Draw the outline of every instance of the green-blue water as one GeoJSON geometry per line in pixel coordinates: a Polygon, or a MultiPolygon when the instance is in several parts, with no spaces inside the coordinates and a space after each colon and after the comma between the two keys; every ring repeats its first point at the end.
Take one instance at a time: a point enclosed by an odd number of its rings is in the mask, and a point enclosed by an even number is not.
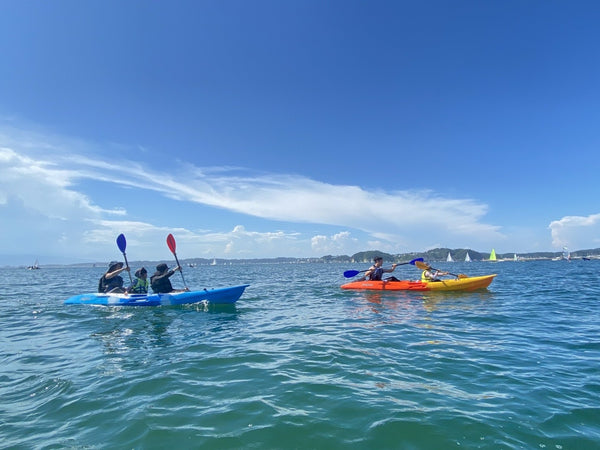
{"type": "MultiPolygon", "coordinates": [[[[365,269],[367,265],[308,264],[199,267],[185,270],[186,283],[192,288],[217,287],[247,283],[252,284],[235,306],[208,307],[201,305],[155,308],[66,306],[62,302],[71,295],[94,291],[103,269],[7,269],[0,274],[0,448],[318,448],[522,448],[571,449],[600,448],[600,261],[485,262],[439,263],[434,266],[473,275],[499,273],[488,290],[471,293],[387,293],[342,291],[344,269],[365,269]]],[[[403,278],[416,278],[419,272],[410,265],[395,270],[403,278]]],[[[177,274],[172,279],[176,288],[182,285],[177,274]]]]}

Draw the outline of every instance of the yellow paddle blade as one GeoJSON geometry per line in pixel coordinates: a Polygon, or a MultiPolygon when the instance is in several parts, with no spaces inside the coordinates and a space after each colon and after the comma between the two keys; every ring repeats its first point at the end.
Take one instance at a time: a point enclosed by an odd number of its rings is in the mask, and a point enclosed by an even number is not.
{"type": "Polygon", "coordinates": [[[426,270],[430,269],[431,267],[427,264],[423,262],[419,261],[415,261],[415,264],[419,269],[426,270]]]}

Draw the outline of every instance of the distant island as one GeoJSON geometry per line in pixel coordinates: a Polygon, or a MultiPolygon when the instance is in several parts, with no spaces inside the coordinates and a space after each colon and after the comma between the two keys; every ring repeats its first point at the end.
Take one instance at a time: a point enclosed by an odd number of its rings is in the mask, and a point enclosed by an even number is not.
{"type": "MultiPolygon", "coordinates": [[[[375,250],[359,252],[352,255],[328,255],[320,257],[299,258],[295,257],[259,258],[236,259],[214,258],[209,259],[203,258],[195,258],[179,259],[183,267],[190,267],[216,265],[232,265],[252,263],[265,264],[271,264],[328,263],[371,263],[375,255],[383,257],[386,263],[407,262],[416,258],[422,258],[426,261],[431,262],[447,261],[449,254],[454,262],[465,261],[468,253],[470,261],[489,261],[490,253],[479,252],[471,249],[459,249],[437,248],[423,252],[415,252],[399,254],[391,254],[375,250]]],[[[548,252],[516,253],[496,253],[497,260],[514,261],[553,260],[564,259],[564,252],[548,252]]],[[[569,253],[570,259],[600,259],[600,248],[585,250],[580,250],[569,253]]],[[[97,263],[57,264],[46,265],[46,267],[105,267],[104,261],[97,263]]],[[[131,266],[138,266],[153,267],[160,262],[166,262],[167,260],[156,261],[138,260],[129,262],[131,266]]]]}

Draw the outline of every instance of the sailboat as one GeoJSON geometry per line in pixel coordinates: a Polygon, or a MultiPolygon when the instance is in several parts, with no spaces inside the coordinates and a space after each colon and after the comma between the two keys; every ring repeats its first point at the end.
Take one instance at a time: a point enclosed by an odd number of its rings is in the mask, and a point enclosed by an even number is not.
{"type": "Polygon", "coordinates": [[[216,258],[214,259],[213,260],[210,265],[215,266],[213,265],[217,265],[217,263],[216,258]]]}
{"type": "Polygon", "coordinates": [[[28,266],[29,271],[30,270],[33,270],[40,269],[40,267],[37,259],[36,259],[34,264],[32,266],[28,266]]]}
{"type": "Polygon", "coordinates": [[[492,249],[489,257],[489,261],[497,261],[497,259],[495,249],[492,249]]]}
{"type": "Polygon", "coordinates": [[[465,258],[465,262],[471,262],[471,259],[469,254],[467,251],[465,258]]]}
{"type": "Polygon", "coordinates": [[[448,262],[452,262],[454,261],[451,256],[451,255],[450,251],[447,256],[447,257],[446,261],[448,262]]]}

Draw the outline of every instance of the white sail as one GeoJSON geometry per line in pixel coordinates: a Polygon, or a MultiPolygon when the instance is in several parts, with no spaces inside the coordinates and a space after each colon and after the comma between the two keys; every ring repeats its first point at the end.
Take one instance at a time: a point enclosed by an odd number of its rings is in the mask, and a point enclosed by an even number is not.
{"type": "Polygon", "coordinates": [[[471,262],[471,259],[469,254],[467,251],[465,258],[465,262],[471,262]]]}
{"type": "Polygon", "coordinates": [[[447,256],[447,257],[446,261],[449,262],[453,262],[453,260],[451,256],[451,255],[450,251],[447,256]]]}

